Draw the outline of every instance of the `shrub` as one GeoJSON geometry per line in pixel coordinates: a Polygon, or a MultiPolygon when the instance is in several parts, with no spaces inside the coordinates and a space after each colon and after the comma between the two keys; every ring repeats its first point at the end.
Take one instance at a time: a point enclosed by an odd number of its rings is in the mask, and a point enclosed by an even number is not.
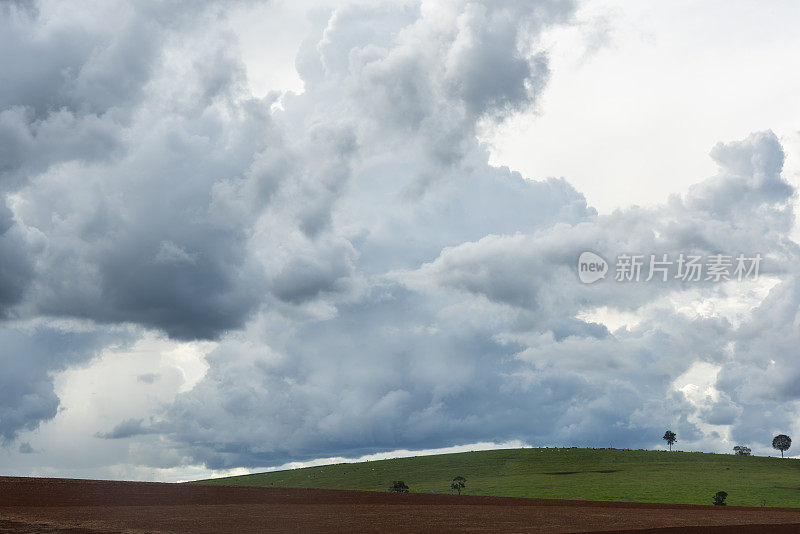
{"type": "Polygon", "coordinates": [[[404,481],[393,481],[392,485],[389,489],[389,491],[401,493],[409,492],[409,488],[404,481]]]}

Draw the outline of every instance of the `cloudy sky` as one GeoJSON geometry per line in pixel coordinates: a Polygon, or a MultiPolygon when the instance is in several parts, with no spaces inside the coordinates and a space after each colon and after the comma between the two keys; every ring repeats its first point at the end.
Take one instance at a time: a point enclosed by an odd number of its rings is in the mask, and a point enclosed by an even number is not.
{"type": "Polygon", "coordinates": [[[796,189],[800,180],[800,70],[795,67],[800,13],[795,2],[516,1],[512,0],[148,2],[81,1],[0,3],[0,474],[177,480],[349,458],[520,445],[662,448],[664,429],[676,431],[680,449],[728,452],[738,443],[767,455],[775,433],[800,434],[800,285],[796,189]],[[615,281],[615,261],[622,254],[762,256],[759,275],[740,279],[615,281]],[[580,283],[576,261],[584,250],[609,260],[609,276],[592,284],[580,283]]]}

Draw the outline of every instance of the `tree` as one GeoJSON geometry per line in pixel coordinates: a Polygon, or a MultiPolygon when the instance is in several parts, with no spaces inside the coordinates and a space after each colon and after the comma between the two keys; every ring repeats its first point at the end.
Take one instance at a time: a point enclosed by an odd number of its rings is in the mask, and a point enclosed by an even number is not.
{"type": "Polygon", "coordinates": [[[725,500],[728,495],[727,492],[723,491],[718,491],[714,496],[713,500],[713,504],[716,505],[722,505],[722,506],[726,505],[725,500]]]}
{"type": "Polygon", "coordinates": [[[465,488],[465,484],[466,480],[463,476],[456,476],[453,480],[450,486],[451,489],[457,491],[460,496],[461,490],[465,488]]]}
{"type": "Polygon", "coordinates": [[[783,458],[783,453],[790,448],[792,439],[787,435],[781,434],[774,437],[772,443],[773,448],[781,451],[781,455],[783,458]]]}
{"type": "Polygon", "coordinates": [[[392,485],[389,489],[389,491],[394,492],[402,493],[409,492],[409,488],[404,481],[393,481],[392,485]]]}
{"type": "Polygon", "coordinates": [[[751,450],[749,447],[737,445],[733,449],[735,453],[735,455],[750,456],[751,454],[751,450]]]}
{"type": "Polygon", "coordinates": [[[676,436],[676,434],[670,430],[667,430],[664,435],[662,439],[664,439],[668,443],[670,451],[671,451],[671,446],[677,441],[676,436]]]}

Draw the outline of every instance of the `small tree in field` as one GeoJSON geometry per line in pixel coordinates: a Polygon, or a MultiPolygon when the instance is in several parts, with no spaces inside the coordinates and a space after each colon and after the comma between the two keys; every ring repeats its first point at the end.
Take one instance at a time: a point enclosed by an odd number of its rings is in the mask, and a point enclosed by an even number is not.
{"type": "Polygon", "coordinates": [[[792,440],[788,435],[781,434],[774,437],[772,443],[773,448],[781,451],[781,455],[783,458],[783,453],[790,448],[792,440]]]}
{"type": "Polygon", "coordinates": [[[671,446],[677,441],[676,436],[676,434],[670,430],[667,430],[664,435],[662,439],[664,439],[668,443],[670,451],[671,451],[671,446]]]}
{"type": "Polygon", "coordinates": [[[749,447],[736,445],[733,449],[735,453],[735,455],[750,456],[751,454],[751,450],[749,447]]]}
{"type": "Polygon", "coordinates": [[[727,492],[723,491],[718,491],[714,496],[713,500],[713,504],[715,505],[719,505],[723,506],[727,504],[724,502],[728,495],[727,492]]]}
{"type": "Polygon", "coordinates": [[[453,480],[450,486],[452,490],[456,490],[460,496],[461,490],[465,488],[465,484],[466,480],[463,476],[456,476],[453,480]]]}
{"type": "Polygon", "coordinates": [[[394,492],[402,493],[409,492],[409,488],[404,481],[393,481],[392,485],[389,489],[389,491],[394,492]]]}

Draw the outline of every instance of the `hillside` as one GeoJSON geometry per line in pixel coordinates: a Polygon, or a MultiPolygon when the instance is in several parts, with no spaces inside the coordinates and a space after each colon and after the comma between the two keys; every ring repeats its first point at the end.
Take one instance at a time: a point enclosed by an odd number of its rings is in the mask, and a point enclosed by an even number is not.
{"type": "Polygon", "coordinates": [[[800,507],[800,461],[792,459],[701,453],[605,449],[558,448],[525,448],[413,457],[367,462],[340,464],[199,481],[198,484],[384,490],[395,480],[404,480],[413,491],[448,492],[451,478],[460,474],[467,479],[465,494],[474,495],[701,504],[710,504],[712,495],[719,490],[728,491],[728,505],[753,506],[783,506],[800,507]]]}

